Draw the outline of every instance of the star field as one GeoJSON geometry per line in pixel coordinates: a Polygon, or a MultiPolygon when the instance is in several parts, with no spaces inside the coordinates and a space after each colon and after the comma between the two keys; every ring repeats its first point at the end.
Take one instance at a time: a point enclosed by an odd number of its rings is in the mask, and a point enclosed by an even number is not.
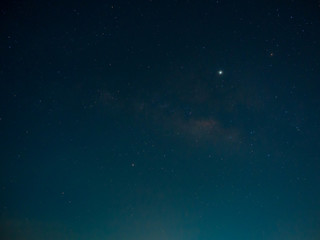
{"type": "Polygon", "coordinates": [[[245,239],[249,240],[300,239],[316,240],[320,238],[320,151],[319,135],[320,131],[320,7],[318,1],[231,1],[91,1],[87,2],[71,1],[13,1],[1,4],[0,109],[0,238],[4,240],[32,239],[155,240],[172,240],[245,239]]]}

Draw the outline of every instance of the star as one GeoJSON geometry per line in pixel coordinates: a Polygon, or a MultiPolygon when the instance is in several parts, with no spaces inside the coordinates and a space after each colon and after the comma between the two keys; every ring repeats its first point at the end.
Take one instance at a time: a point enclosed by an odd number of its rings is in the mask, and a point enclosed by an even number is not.
{"type": "Polygon", "coordinates": [[[223,71],[221,70],[219,70],[218,73],[218,75],[223,75],[223,71]]]}

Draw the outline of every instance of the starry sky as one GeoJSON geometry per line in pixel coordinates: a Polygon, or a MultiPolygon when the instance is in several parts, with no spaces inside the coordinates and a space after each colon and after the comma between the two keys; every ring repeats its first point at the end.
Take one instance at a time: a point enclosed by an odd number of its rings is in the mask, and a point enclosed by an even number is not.
{"type": "Polygon", "coordinates": [[[301,0],[228,0],[178,1],[174,0],[110,1],[67,1],[14,0],[1,3],[0,10],[0,197],[0,237],[4,240],[85,240],[232,240],[236,239],[255,240],[320,240],[320,229],[320,2],[301,0]]]}

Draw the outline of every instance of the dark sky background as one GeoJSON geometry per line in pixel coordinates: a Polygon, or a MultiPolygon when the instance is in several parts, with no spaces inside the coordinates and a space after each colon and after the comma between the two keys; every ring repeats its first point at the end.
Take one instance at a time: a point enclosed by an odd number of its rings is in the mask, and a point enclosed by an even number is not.
{"type": "Polygon", "coordinates": [[[320,1],[249,0],[157,1],[29,1],[1,2],[0,15],[0,185],[0,235],[2,240],[65,240],[232,240],[236,239],[255,240],[320,240],[320,234],[320,18],[320,1]]]}

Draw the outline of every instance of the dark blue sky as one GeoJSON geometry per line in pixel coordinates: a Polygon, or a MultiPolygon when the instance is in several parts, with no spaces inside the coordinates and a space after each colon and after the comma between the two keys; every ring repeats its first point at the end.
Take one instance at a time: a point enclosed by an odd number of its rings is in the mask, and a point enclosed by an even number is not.
{"type": "Polygon", "coordinates": [[[227,240],[231,239],[264,240],[286,239],[293,240],[320,240],[320,95],[320,1],[241,1],[229,0],[207,1],[87,1],[35,1],[13,1],[1,4],[0,17],[0,147],[0,235],[3,240],[37,239],[100,240],[227,240]]]}

